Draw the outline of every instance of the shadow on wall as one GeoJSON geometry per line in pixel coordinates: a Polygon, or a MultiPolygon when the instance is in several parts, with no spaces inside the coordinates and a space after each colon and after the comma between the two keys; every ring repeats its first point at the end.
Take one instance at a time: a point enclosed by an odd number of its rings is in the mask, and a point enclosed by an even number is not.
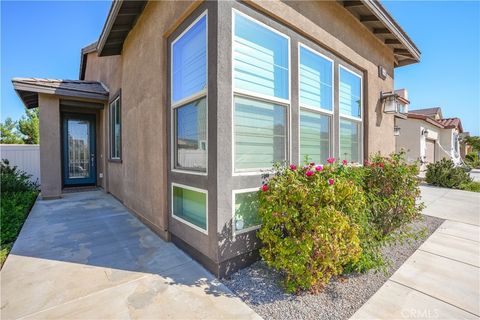
{"type": "Polygon", "coordinates": [[[111,269],[115,272],[124,271],[159,275],[167,279],[168,284],[200,287],[208,294],[219,296],[232,296],[231,292],[211,274],[172,243],[164,241],[144,225],[120,203],[111,196],[100,191],[92,191],[67,194],[62,199],[46,201],[38,200],[24,226],[11,254],[15,255],[59,261],[111,269]]]}

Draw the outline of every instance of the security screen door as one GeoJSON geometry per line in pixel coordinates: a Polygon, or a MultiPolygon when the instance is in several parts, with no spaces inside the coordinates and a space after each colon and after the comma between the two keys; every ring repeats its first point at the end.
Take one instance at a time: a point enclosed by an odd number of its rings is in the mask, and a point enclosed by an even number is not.
{"type": "Polygon", "coordinates": [[[95,136],[95,115],[65,114],[63,117],[63,182],[65,186],[71,186],[94,185],[96,182],[96,159],[95,136]]]}

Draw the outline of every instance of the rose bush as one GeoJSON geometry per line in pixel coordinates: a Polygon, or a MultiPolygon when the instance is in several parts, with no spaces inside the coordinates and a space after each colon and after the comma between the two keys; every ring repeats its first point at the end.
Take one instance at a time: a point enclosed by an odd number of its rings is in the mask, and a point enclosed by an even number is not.
{"type": "Polygon", "coordinates": [[[389,157],[374,156],[362,166],[350,164],[342,160],[340,165],[334,158],[329,158],[324,166],[309,162],[301,168],[294,164],[287,166],[275,165],[275,175],[266,179],[259,193],[259,214],[262,220],[262,225],[257,235],[264,245],[259,251],[266,264],[284,273],[285,287],[290,292],[305,290],[317,291],[330,281],[331,277],[346,272],[363,271],[384,266],[385,262],[380,249],[390,239],[398,239],[407,234],[407,225],[420,216],[422,205],[416,204],[415,200],[419,193],[418,183],[416,179],[416,166],[406,164],[402,154],[394,154],[389,157]]]}

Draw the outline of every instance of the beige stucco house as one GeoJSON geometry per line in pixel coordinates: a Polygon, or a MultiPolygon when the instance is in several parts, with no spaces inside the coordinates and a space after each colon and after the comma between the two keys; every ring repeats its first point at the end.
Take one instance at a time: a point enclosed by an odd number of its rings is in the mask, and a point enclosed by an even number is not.
{"type": "Polygon", "coordinates": [[[400,134],[396,138],[396,151],[405,150],[408,160],[413,161],[419,161],[421,166],[421,170],[425,170],[427,164],[446,158],[451,160],[457,165],[462,163],[460,137],[464,133],[460,118],[443,118],[442,112],[440,107],[433,107],[424,109],[410,110],[405,119],[396,118],[396,125],[400,130],[400,134]]]}
{"type": "Polygon", "coordinates": [[[306,155],[318,163],[334,157],[361,163],[372,152],[389,153],[395,151],[394,114],[384,112],[384,101],[393,94],[395,68],[418,62],[421,54],[414,43],[378,1],[247,1],[114,1],[98,41],[82,49],[79,80],[58,80],[31,78],[15,78],[12,85],[28,108],[40,107],[41,165],[41,193],[44,198],[60,198],[65,187],[96,186],[113,195],[163,238],[174,242],[218,275],[225,275],[256,259],[259,245],[254,233],[259,225],[255,196],[260,185],[262,171],[271,168],[274,161],[299,162],[306,155]]]}

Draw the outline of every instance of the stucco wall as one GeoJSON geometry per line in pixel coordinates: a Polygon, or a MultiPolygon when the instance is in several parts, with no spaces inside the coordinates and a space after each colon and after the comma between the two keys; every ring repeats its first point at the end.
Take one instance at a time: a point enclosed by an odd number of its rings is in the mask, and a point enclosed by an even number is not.
{"type": "Polygon", "coordinates": [[[41,195],[44,199],[57,198],[61,196],[62,186],[61,132],[60,121],[60,109],[59,98],[53,95],[39,94],[39,115],[40,123],[39,121],[40,141],[42,141],[40,147],[40,172],[42,184],[41,187],[41,195]]]}

